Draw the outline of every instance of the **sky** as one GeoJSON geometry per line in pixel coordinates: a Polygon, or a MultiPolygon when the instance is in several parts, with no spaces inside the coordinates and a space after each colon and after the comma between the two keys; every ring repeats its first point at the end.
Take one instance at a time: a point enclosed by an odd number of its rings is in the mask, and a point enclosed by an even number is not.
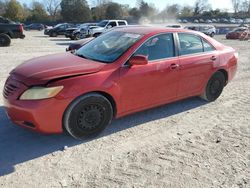
{"type": "MultiPolygon", "coordinates": [[[[174,4],[176,3],[182,5],[194,5],[194,2],[197,0],[143,0],[146,2],[154,4],[157,9],[161,10],[165,8],[167,4],[174,4]]],[[[208,1],[212,6],[213,10],[217,8],[225,10],[225,9],[230,10],[232,10],[232,5],[231,0],[208,0],[208,1]]],[[[137,0],[113,0],[113,2],[117,2],[121,4],[128,4],[132,7],[136,6],[136,4],[137,0]]],[[[33,0],[19,0],[20,2],[25,3],[29,5],[32,1],[33,0]]],[[[94,0],[87,0],[90,6],[92,6],[94,0]]],[[[41,2],[43,1],[41,0],[40,0],[41,2]]]]}

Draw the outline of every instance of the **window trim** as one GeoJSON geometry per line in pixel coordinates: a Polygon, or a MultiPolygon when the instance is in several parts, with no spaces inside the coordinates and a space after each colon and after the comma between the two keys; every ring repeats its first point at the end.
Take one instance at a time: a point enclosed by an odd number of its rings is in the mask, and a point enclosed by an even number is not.
{"type": "Polygon", "coordinates": [[[176,39],[178,46],[178,56],[181,57],[185,57],[189,56],[198,55],[209,53],[216,51],[218,50],[209,42],[204,38],[201,36],[195,33],[178,32],[176,32],[176,33],[176,39]],[[180,43],[179,34],[183,34],[192,35],[200,38],[201,42],[202,42],[203,52],[189,54],[181,55],[180,51],[181,53],[180,43]],[[204,49],[204,45],[203,40],[212,46],[214,50],[213,51],[209,51],[205,52],[204,49]]]}
{"type": "Polygon", "coordinates": [[[132,55],[130,55],[122,66],[123,67],[127,67],[129,66],[128,62],[129,60],[139,48],[140,48],[148,41],[157,36],[167,34],[172,34],[173,39],[174,51],[174,56],[172,57],[163,58],[149,61],[147,62],[151,63],[155,63],[157,61],[167,60],[175,58],[179,56],[178,51],[177,45],[177,41],[175,36],[176,32],[166,32],[162,33],[159,33],[150,37],[143,42],[140,46],[133,51],[134,52],[130,54],[132,55]]]}

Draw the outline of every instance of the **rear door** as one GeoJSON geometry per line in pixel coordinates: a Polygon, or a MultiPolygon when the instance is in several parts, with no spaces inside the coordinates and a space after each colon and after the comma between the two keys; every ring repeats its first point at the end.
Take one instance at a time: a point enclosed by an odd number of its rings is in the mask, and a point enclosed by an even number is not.
{"type": "Polygon", "coordinates": [[[141,46],[133,55],[143,55],[148,56],[149,62],[147,65],[136,66],[130,67],[128,65],[121,67],[120,72],[120,79],[119,84],[121,88],[121,93],[122,109],[125,111],[131,111],[161,104],[165,103],[176,98],[178,85],[178,79],[179,75],[178,66],[179,60],[175,53],[175,49],[173,35],[172,33],[167,33],[152,37],[141,46]]]}
{"type": "Polygon", "coordinates": [[[205,85],[208,79],[211,75],[213,71],[213,65],[219,63],[219,58],[218,53],[212,45],[207,41],[199,36],[194,34],[184,33],[178,33],[179,45],[180,72],[180,83],[178,91],[178,96],[183,97],[192,96],[198,94],[203,91],[205,85]]]}

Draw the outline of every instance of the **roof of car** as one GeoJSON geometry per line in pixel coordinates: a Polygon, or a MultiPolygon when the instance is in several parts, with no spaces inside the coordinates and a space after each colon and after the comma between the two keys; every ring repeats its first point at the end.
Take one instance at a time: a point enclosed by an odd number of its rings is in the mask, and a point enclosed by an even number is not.
{"type": "Polygon", "coordinates": [[[186,29],[174,28],[161,27],[155,26],[128,26],[124,27],[121,27],[116,29],[116,31],[121,31],[135,33],[142,34],[144,35],[153,33],[170,32],[178,32],[182,31],[184,32],[188,31],[186,29]]]}

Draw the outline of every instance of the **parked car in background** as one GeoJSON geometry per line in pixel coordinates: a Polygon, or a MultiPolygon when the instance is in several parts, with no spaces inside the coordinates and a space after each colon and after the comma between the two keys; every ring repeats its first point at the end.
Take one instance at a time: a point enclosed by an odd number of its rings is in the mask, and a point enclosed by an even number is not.
{"type": "Polygon", "coordinates": [[[66,48],[66,51],[72,51],[77,50],[90,41],[96,38],[94,37],[87,37],[89,38],[85,38],[72,43],[67,47],[69,48],[66,48]]]}
{"type": "Polygon", "coordinates": [[[16,24],[12,22],[8,22],[10,23],[0,23],[0,46],[9,46],[11,42],[11,39],[20,38],[22,39],[26,37],[25,36],[23,33],[23,28],[22,24],[16,24]]]}
{"type": "Polygon", "coordinates": [[[168,25],[165,27],[176,28],[182,28],[182,25],[178,24],[171,24],[173,25],[168,25]]]}
{"type": "Polygon", "coordinates": [[[244,22],[243,19],[237,19],[234,21],[238,24],[242,24],[244,22]]]}
{"type": "Polygon", "coordinates": [[[0,17],[0,23],[11,24],[13,24],[16,23],[8,19],[1,16],[0,17]]]}
{"type": "Polygon", "coordinates": [[[234,49],[226,46],[201,33],[188,30],[168,28],[146,27],[139,26],[119,28],[108,32],[89,42],[74,53],[64,53],[45,56],[29,60],[15,68],[10,74],[4,86],[3,97],[4,105],[7,113],[14,123],[31,130],[46,133],[62,133],[64,129],[74,138],[81,139],[86,136],[95,135],[101,132],[111,123],[112,119],[117,118],[140,111],[194,96],[200,96],[208,102],[215,101],[221,94],[224,88],[235,76],[237,68],[238,55],[234,49]]]}
{"type": "Polygon", "coordinates": [[[213,24],[214,23],[217,23],[219,21],[216,19],[212,19],[213,24]]]}
{"type": "Polygon", "coordinates": [[[44,30],[45,26],[43,24],[39,23],[32,23],[34,24],[29,24],[31,25],[24,26],[24,30],[28,31],[31,30],[36,30],[40,31],[44,30]]]}
{"type": "Polygon", "coordinates": [[[198,31],[210,36],[210,37],[214,37],[214,36],[216,33],[216,28],[212,25],[189,25],[191,26],[186,26],[185,29],[193,30],[198,31]]]}
{"type": "Polygon", "coordinates": [[[59,24],[52,28],[45,29],[44,32],[45,35],[49,35],[51,37],[57,37],[59,35],[65,35],[67,29],[70,28],[75,27],[75,25],[74,24],[64,23],[63,24],[59,24]]]}
{"type": "Polygon", "coordinates": [[[245,32],[249,32],[249,29],[245,27],[238,27],[240,28],[236,28],[230,32],[226,34],[226,39],[240,39],[240,36],[245,32]]]}
{"type": "Polygon", "coordinates": [[[250,18],[246,18],[244,21],[245,24],[250,24],[250,18]]]}
{"type": "Polygon", "coordinates": [[[81,28],[88,26],[96,25],[96,23],[83,23],[85,24],[81,24],[71,28],[66,29],[65,36],[67,38],[71,38],[69,39],[74,40],[73,32],[81,28]]]}
{"type": "Polygon", "coordinates": [[[91,29],[93,29],[99,27],[95,25],[97,24],[84,24],[86,25],[82,25],[71,33],[71,37],[70,35],[71,40],[78,40],[86,38],[91,36],[91,29]]]}
{"type": "Polygon", "coordinates": [[[96,37],[97,37],[104,32],[105,32],[105,31],[117,26],[124,26],[128,25],[127,21],[125,20],[104,20],[100,22],[97,25],[98,27],[91,29],[90,32],[91,36],[96,37]]]}
{"type": "Polygon", "coordinates": [[[208,23],[213,23],[212,20],[208,19],[204,22],[206,23],[210,24],[208,23]]]}

